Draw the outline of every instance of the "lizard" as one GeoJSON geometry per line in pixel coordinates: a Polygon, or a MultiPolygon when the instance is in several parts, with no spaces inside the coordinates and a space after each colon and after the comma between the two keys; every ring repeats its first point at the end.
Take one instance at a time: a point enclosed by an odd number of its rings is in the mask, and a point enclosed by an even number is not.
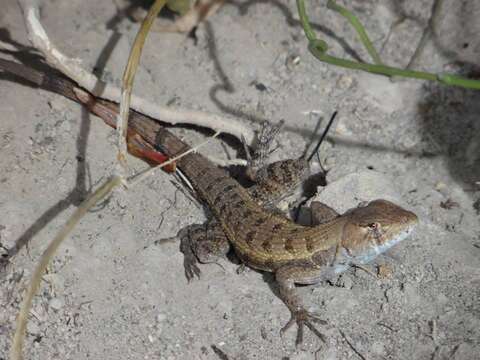
{"type": "MultiPolygon", "coordinates": [[[[193,152],[177,160],[176,165],[190,181],[199,198],[207,204],[219,224],[227,242],[221,251],[230,245],[239,259],[246,265],[257,270],[273,273],[279,289],[279,296],[290,311],[290,319],[282,329],[282,333],[296,323],[297,327],[296,345],[303,343],[303,327],[307,327],[323,341],[323,336],[316,328],[314,323],[325,323],[319,315],[306,309],[296,290],[296,284],[314,284],[333,275],[342,273],[351,266],[368,263],[381,254],[410,235],[419,221],[414,213],[386,200],[378,199],[351,209],[341,215],[326,205],[315,204],[320,215],[315,226],[302,226],[258,203],[249,191],[243,187],[223,169],[218,167],[201,154],[193,152]]],[[[6,60],[0,60],[0,68],[13,73],[37,85],[65,96],[82,104],[107,122],[114,123],[118,108],[117,104],[97,98],[80,88],[71,80],[52,76],[6,60]]],[[[168,157],[175,157],[191,147],[156,121],[131,110],[128,129],[139,134],[150,146],[157,145],[168,157]]],[[[199,259],[208,256],[209,247],[202,246],[193,248],[199,259]]],[[[300,169],[299,173],[306,173],[308,164],[302,159],[297,159],[297,165],[300,169]]],[[[192,260],[185,261],[186,270],[195,265],[192,260]]]]}

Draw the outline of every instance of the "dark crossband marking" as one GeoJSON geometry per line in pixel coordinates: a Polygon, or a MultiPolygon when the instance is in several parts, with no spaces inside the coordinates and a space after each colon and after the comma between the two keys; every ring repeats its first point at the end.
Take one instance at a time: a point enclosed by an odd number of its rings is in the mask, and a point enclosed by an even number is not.
{"type": "Polygon", "coordinates": [[[222,189],[221,193],[224,194],[228,192],[237,187],[237,185],[235,184],[230,184],[228,185],[222,189]]]}
{"type": "MultiPolygon", "coordinates": [[[[228,180],[232,179],[227,175],[225,174],[217,178],[213,178],[213,176],[210,180],[212,181],[209,184],[209,185],[214,184],[212,185],[217,186],[222,183],[226,181],[224,180],[228,180]]],[[[233,183],[229,181],[228,183],[231,184],[233,183]]]]}
{"type": "Polygon", "coordinates": [[[216,182],[212,181],[211,183],[206,186],[205,191],[207,192],[211,192],[211,191],[216,184],[216,182]]]}
{"type": "Polygon", "coordinates": [[[267,220],[266,218],[260,217],[262,218],[258,218],[255,222],[254,225],[258,227],[259,226],[263,225],[267,220]]]}
{"type": "Polygon", "coordinates": [[[244,200],[237,195],[238,196],[233,197],[231,205],[233,209],[238,210],[240,210],[244,205],[244,200]]]}
{"type": "Polygon", "coordinates": [[[199,176],[197,177],[202,177],[206,175],[208,173],[209,173],[210,170],[207,168],[203,168],[201,169],[200,169],[197,175],[199,176]]]}
{"type": "Polygon", "coordinates": [[[244,209],[243,213],[241,214],[244,218],[248,218],[252,215],[252,211],[251,210],[247,208],[248,209],[244,209]]]}
{"type": "Polygon", "coordinates": [[[246,233],[245,238],[246,243],[251,247],[253,246],[256,233],[256,231],[250,231],[246,233]]]}
{"type": "Polygon", "coordinates": [[[274,232],[280,230],[283,226],[283,224],[282,223],[278,223],[276,224],[272,227],[272,231],[274,232]]]}
{"type": "Polygon", "coordinates": [[[224,203],[219,207],[220,213],[224,213],[225,212],[227,207],[228,207],[228,204],[226,203],[224,203]]]}
{"type": "Polygon", "coordinates": [[[284,161],[280,163],[280,167],[282,171],[282,173],[288,173],[289,168],[290,170],[290,166],[289,162],[285,161],[284,161]]]}
{"type": "Polygon", "coordinates": [[[230,223],[233,223],[233,228],[234,232],[238,233],[238,232],[242,230],[243,226],[244,225],[242,221],[239,221],[238,217],[234,220],[238,220],[236,221],[230,221],[231,219],[229,218],[230,223]]]}
{"type": "Polygon", "coordinates": [[[237,186],[235,184],[231,184],[229,185],[228,185],[219,192],[213,201],[213,205],[217,207],[221,200],[224,200],[225,194],[229,192],[231,190],[237,186]]]}
{"type": "Polygon", "coordinates": [[[289,232],[291,234],[295,234],[299,232],[299,228],[295,227],[294,227],[290,229],[289,232]]]}
{"type": "Polygon", "coordinates": [[[315,251],[315,242],[314,238],[310,237],[306,237],[308,238],[305,238],[306,248],[309,252],[311,252],[315,251]]]}
{"type": "Polygon", "coordinates": [[[261,246],[267,253],[271,253],[273,251],[273,247],[271,241],[268,239],[263,242],[262,242],[261,246]]]}
{"type": "Polygon", "coordinates": [[[218,208],[219,206],[219,202],[223,200],[224,200],[224,196],[223,193],[218,193],[216,197],[214,199],[212,203],[213,205],[214,206],[218,208]]]}
{"type": "Polygon", "coordinates": [[[296,253],[295,252],[295,249],[293,239],[286,239],[284,248],[285,248],[286,251],[292,254],[296,253]]]}

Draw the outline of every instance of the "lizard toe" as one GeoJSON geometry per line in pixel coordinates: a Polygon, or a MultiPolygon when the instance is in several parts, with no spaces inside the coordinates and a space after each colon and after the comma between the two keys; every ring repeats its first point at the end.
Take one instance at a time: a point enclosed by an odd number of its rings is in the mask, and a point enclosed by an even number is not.
{"type": "Polygon", "coordinates": [[[199,279],[200,279],[200,273],[201,273],[200,269],[197,265],[196,263],[188,263],[185,261],[184,260],[183,266],[185,269],[185,278],[186,276],[188,282],[192,281],[195,276],[199,279]]]}
{"type": "Polygon", "coordinates": [[[186,277],[189,282],[195,277],[200,278],[200,274],[201,272],[197,264],[198,260],[195,254],[192,249],[191,242],[189,237],[183,236],[180,242],[180,249],[184,256],[184,260],[183,263],[186,277]]]}
{"type": "Polygon", "coordinates": [[[195,277],[200,278],[200,273],[201,273],[200,269],[197,265],[198,261],[195,255],[191,249],[190,247],[183,247],[182,251],[184,255],[184,259],[183,263],[186,277],[189,282],[195,277]]]}
{"type": "Polygon", "coordinates": [[[304,325],[317,336],[322,342],[326,342],[326,338],[312,323],[318,323],[324,325],[328,323],[320,318],[318,314],[309,312],[304,309],[302,309],[295,312],[292,312],[290,320],[287,323],[280,331],[282,336],[295,322],[297,326],[296,346],[302,345],[303,341],[304,325]]]}

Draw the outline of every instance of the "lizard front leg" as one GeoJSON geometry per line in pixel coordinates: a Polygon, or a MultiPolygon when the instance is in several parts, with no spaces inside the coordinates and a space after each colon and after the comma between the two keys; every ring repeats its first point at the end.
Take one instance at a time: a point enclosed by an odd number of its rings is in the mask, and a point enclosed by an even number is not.
{"type": "Polygon", "coordinates": [[[341,215],[336,211],[327,205],[323,203],[317,201],[313,201],[310,205],[311,217],[311,226],[322,224],[331,221],[341,215]]]}
{"type": "Polygon", "coordinates": [[[203,224],[194,224],[186,227],[178,232],[177,237],[180,238],[180,249],[184,256],[184,266],[186,278],[190,281],[195,276],[200,277],[201,272],[196,262],[205,263],[212,263],[217,262],[219,258],[225,257],[231,247],[228,240],[219,223],[215,220],[210,220],[203,224]]]}
{"type": "Polygon", "coordinates": [[[319,318],[318,314],[309,311],[305,309],[303,302],[295,288],[295,284],[315,284],[321,280],[323,271],[322,267],[311,263],[298,263],[284,266],[277,270],[275,274],[276,280],[278,284],[281,298],[290,311],[291,317],[285,326],[281,329],[281,335],[295,323],[298,325],[296,343],[297,346],[303,342],[303,334],[304,326],[308,327],[315,335],[325,342],[325,338],[323,334],[319,332],[313,324],[314,323],[326,324],[326,321],[319,318]]]}

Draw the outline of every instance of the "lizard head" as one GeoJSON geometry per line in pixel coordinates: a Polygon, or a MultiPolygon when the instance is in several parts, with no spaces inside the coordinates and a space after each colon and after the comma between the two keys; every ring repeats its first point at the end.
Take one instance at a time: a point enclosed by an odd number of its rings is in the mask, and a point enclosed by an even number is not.
{"type": "Polygon", "coordinates": [[[343,249],[344,256],[349,259],[351,263],[367,263],[393,246],[406,238],[413,230],[418,221],[417,215],[405,209],[386,200],[374,200],[366,205],[358,207],[349,211],[345,214],[348,220],[345,225],[341,244],[343,249]]]}

